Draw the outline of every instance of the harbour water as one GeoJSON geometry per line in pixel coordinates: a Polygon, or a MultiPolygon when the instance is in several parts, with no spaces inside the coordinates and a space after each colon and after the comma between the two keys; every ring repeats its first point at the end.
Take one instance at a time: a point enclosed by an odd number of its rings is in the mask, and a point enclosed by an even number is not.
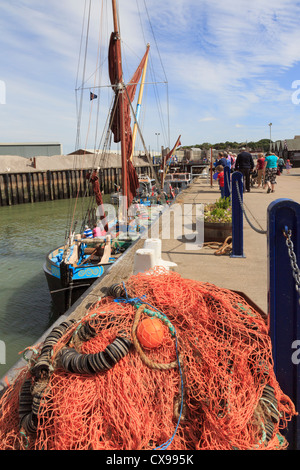
{"type": "MultiPolygon", "coordinates": [[[[20,353],[26,348],[35,344],[42,335],[57,318],[55,314],[43,269],[46,254],[52,249],[63,243],[66,231],[70,206],[74,200],[62,200],[0,207],[0,336],[0,378],[21,358],[20,353]]],[[[78,216],[78,225],[80,225],[81,215],[88,201],[84,199],[78,199],[75,220],[78,216]]]]}

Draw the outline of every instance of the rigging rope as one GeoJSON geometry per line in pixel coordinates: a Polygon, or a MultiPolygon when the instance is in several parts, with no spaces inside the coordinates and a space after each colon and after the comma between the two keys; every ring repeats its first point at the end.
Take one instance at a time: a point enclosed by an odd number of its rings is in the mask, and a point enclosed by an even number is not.
{"type": "MultiPolygon", "coordinates": [[[[167,114],[168,118],[167,125],[164,124],[162,109],[157,85],[154,86],[154,92],[158,110],[159,110],[158,115],[160,122],[162,133],[164,137],[164,141],[168,143],[168,147],[170,147],[170,133],[169,110],[169,102],[168,81],[167,76],[165,71],[156,39],[153,26],[150,17],[145,0],[144,1],[144,6],[148,20],[152,35],[156,48],[159,59],[163,73],[164,77],[164,82],[166,85],[167,114]]],[[[149,57],[150,70],[149,72],[151,77],[154,84],[159,82],[155,79],[156,74],[156,69],[153,64],[151,54],[149,57]]],[[[141,14],[138,3],[138,0],[136,0],[137,10],[139,14],[141,27],[143,34],[145,44],[148,42],[145,38],[143,23],[141,18],[141,14]]]]}
{"type": "MultiPolygon", "coordinates": [[[[241,195],[240,193],[238,181],[236,181],[236,186],[238,197],[239,203],[242,211],[246,219],[246,220],[252,229],[261,234],[267,234],[267,231],[262,228],[259,222],[255,217],[248,207],[246,205],[244,201],[242,201],[241,195]],[[253,218],[257,223],[259,225],[260,229],[256,228],[251,222],[246,212],[245,207],[247,208],[253,218]]],[[[228,178],[228,174],[224,171],[226,178],[227,185],[229,189],[230,195],[232,198],[232,191],[231,187],[230,178],[228,178]]]]}

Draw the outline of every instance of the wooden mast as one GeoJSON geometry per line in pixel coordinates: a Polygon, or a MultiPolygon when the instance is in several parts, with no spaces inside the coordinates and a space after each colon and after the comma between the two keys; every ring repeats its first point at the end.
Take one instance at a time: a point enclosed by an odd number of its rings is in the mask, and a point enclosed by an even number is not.
{"type": "MultiPolygon", "coordinates": [[[[144,66],[139,93],[137,104],[137,107],[135,117],[135,121],[133,129],[132,143],[132,147],[131,160],[133,159],[134,150],[137,132],[137,125],[139,118],[140,111],[142,100],[145,81],[147,68],[148,60],[148,53],[146,59],[144,66]]],[[[147,44],[147,51],[149,51],[150,45],[151,44],[147,44]]]]}
{"type": "Polygon", "coordinates": [[[116,0],[112,0],[113,22],[114,28],[114,32],[117,43],[116,43],[117,65],[118,83],[114,85],[116,85],[118,92],[120,119],[121,148],[122,172],[122,189],[123,201],[122,205],[126,211],[128,207],[128,203],[127,194],[128,194],[127,187],[128,178],[127,175],[127,159],[125,141],[125,134],[124,111],[124,86],[122,66],[121,49],[121,41],[118,26],[117,13],[116,0]]]}

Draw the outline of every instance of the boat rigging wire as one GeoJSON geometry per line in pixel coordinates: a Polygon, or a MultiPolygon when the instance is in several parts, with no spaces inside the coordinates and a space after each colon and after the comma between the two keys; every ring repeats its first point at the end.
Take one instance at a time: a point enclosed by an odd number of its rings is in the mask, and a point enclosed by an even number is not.
{"type": "MultiPolygon", "coordinates": [[[[154,91],[156,93],[156,97],[158,109],[160,109],[160,114],[159,114],[161,126],[162,126],[162,130],[164,134],[170,148],[170,133],[169,110],[169,103],[168,82],[167,77],[158,46],[158,45],[150,17],[145,0],[144,1],[144,6],[148,20],[152,35],[161,66],[165,79],[166,87],[167,87],[166,91],[167,95],[167,116],[168,120],[167,125],[167,132],[165,129],[164,123],[162,119],[161,120],[162,113],[159,102],[159,98],[158,91],[155,86],[154,91]]],[[[151,57],[150,58],[150,75],[153,75],[155,73],[155,69],[152,64],[151,57]]],[[[142,23],[140,10],[138,4],[138,0],[136,0],[137,8],[139,14],[142,31],[143,31],[143,23],[142,23]]],[[[144,36],[144,31],[143,34],[144,36]]]]}

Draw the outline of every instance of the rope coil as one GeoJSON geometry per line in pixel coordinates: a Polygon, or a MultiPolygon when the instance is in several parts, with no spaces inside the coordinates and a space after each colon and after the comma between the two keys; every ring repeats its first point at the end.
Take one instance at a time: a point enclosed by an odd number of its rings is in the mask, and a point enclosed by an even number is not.
{"type": "Polygon", "coordinates": [[[232,251],[232,236],[228,236],[224,241],[223,243],[221,242],[207,242],[203,243],[203,245],[216,250],[214,253],[214,255],[219,256],[225,254],[230,254],[232,251]]]}

